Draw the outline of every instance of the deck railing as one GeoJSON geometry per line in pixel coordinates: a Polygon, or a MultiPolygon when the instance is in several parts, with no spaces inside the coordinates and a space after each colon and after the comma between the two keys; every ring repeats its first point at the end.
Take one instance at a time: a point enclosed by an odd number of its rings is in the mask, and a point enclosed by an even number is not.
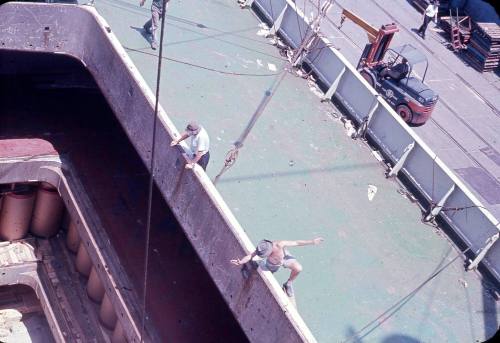
{"type": "MultiPolygon", "coordinates": [[[[341,106],[361,126],[365,126],[367,136],[393,164],[393,168],[387,173],[391,176],[401,175],[407,179],[428,208],[427,221],[436,217],[445,221],[462,242],[470,249],[472,259],[467,262],[467,269],[473,269],[481,262],[499,283],[500,279],[500,243],[495,243],[499,236],[500,223],[454,173],[396,113],[361,76],[356,69],[332,44],[328,39],[321,36],[305,57],[304,61],[317,75],[321,84],[328,89],[325,93],[325,98],[332,100],[341,106]]],[[[246,2],[272,26],[271,32],[283,37],[287,44],[295,49],[300,47],[306,31],[313,32],[308,27],[314,19],[307,17],[292,0],[253,0],[246,2]]]]}

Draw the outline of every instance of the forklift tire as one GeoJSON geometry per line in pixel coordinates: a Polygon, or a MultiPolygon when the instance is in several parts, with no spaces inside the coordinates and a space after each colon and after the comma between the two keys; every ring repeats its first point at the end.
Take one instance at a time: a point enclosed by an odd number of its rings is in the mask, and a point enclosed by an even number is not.
{"type": "Polygon", "coordinates": [[[411,123],[413,119],[413,115],[412,111],[407,105],[403,104],[396,106],[396,111],[406,123],[410,124],[411,123]]]}
{"type": "Polygon", "coordinates": [[[375,86],[375,80],[373,75],[365,70],[361,70],[363,71],[360,71],[360,75],[373,87],[375,86]]]}

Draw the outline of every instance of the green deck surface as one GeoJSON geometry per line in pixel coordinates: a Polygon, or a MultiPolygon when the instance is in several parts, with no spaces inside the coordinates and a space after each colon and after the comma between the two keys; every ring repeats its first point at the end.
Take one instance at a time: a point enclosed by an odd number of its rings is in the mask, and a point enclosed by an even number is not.
{"type": "MultiPolygon", "coordinates": [[[[384,170],[365,144],[348,138],[340,122],[331,115],[334,110],[329,104],[322,104],[303,79],[288,74],[246,142],[235,165],[221,179],[217,187],[254,244],[261,239],[307,239],[322,235],[325,239],[324,245],[290,249],[305,268],[295,283],[298,310],[319,342],[343,342],[410,293],[435,271],[458,255],[456,248],[437,230],[420,222],[421,213],[418,207],[398,193],[398,183],[384,179],[384,170]],[[372,202],[368,201],[367,190],[369,183],[379,188],[372,202]]],[[[379,327],[372,331],[373,325],[362,331],[352,342],[476,342],[493,335],[499,323],[498,307],[475,272],[464,273],[463,260],[459,258],[394,311],[379,327]]],[[[283,62],[276,48],[257,34],[259,21],[251,11],[240,9],[235,0],[172,0],[167,11],[165,57],[228,72],[259,74],[272,74],[267,63],[281,67],[283,62]]],[[[163,66],[160,102],[181,131],[187,120],[196,119],[206,128],[211,138],[211,159],[207,172],[212,179],[222,167],[225,155],[248,121],[275,76],[260,77],[227,75],[165,60],[163,66]]],[[[138,30],[148,18],[150,2],[142,9],[132,0],[96,0],[96,7],[125,47],[137,50],[129,50],[130,56],[151,88],[155,88],[157,58],[138,30]]],[[[287,279],[287,271],[281,270],[276,276],[281,283],[287,279]]]]}

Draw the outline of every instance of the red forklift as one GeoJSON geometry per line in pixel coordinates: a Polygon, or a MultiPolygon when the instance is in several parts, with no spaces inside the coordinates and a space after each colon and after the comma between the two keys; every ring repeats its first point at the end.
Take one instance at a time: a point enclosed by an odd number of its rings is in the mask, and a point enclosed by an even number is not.
{"type": "Polygon", "coordinates": [[[365,47],[358,63],[357,68],[361,75],[395,110],[409,126],[421,126],[429,119],[438,100],[438,95],[424,83],[428,67],[427,57],[410,44],[408,44],[395,48],[388,48],[395,33],[399,31],[398,27],[394,24],[383,25],[378,30],[353,13],[344,9],[342,13],[340,28],[347,17],[365,30],[368,34],[369,43],[365,47]],[[425,64],[422,78],[417,78],[415,65],[425,64]]]}

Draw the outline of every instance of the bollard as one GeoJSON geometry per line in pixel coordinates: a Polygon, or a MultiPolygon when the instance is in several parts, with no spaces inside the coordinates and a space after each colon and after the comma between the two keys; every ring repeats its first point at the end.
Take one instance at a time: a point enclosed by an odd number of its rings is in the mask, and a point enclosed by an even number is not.
{"type": "Polygon", "coordinates": [[[46,238],[48,238],[55,235],[60,228],[64,207],[63,202],[57,191],[53,186],[49,187],[48,184],[42,183],[38,188],[31,227],[31,231],[34,235],[46,238]]]}
{"type": "Polygon", "coordinates": [[[99,313],[99,318],[102,324],[107,328],[111,330],[115,328],[114,327],[117,321],[117,317],[112,304],[107,294],[104,294],[99,313]]]}
{"type": "Polygon", "coordinates": [[[29,229],[35,198],[35,193],[30,191],[29,192],[9,193],[3,197],[2,206],[0,213],[0,239],[9,241],[21,239],[25,237],[29,229]]]}
{"type": "Polygon", "coordinates": [[[75,263],[76,267],[76,270],[81,274],[88,277],[90,273],[92,266],[92,262],[84,245],[82,241],[79,246],[77,254],[75,263]]]}
{"type": "Polygon", "coordinates": [[[121,324],[119,321],[117,321],[115,326],[111,340],[112,343],[126,343],[127,341],[125,334],[125,333],[121,324]]]}
{"type": "Polygon", "coordinates": [[[74,253],[77,253],[81,239],[80,238],[77,230],[76,225],[73,221],[71,221],[68,228],[66,240],[66,245],[69,250],[74,253]]]}
{"type": "Polygon", "coordinates": [[[100,303],[102,300],[105,292],[104,287],[99,277],[95,268],[96,267],[92,267],[91,270],[86,289],[88,294],[89,298],[95,302],[100,303]]]}

